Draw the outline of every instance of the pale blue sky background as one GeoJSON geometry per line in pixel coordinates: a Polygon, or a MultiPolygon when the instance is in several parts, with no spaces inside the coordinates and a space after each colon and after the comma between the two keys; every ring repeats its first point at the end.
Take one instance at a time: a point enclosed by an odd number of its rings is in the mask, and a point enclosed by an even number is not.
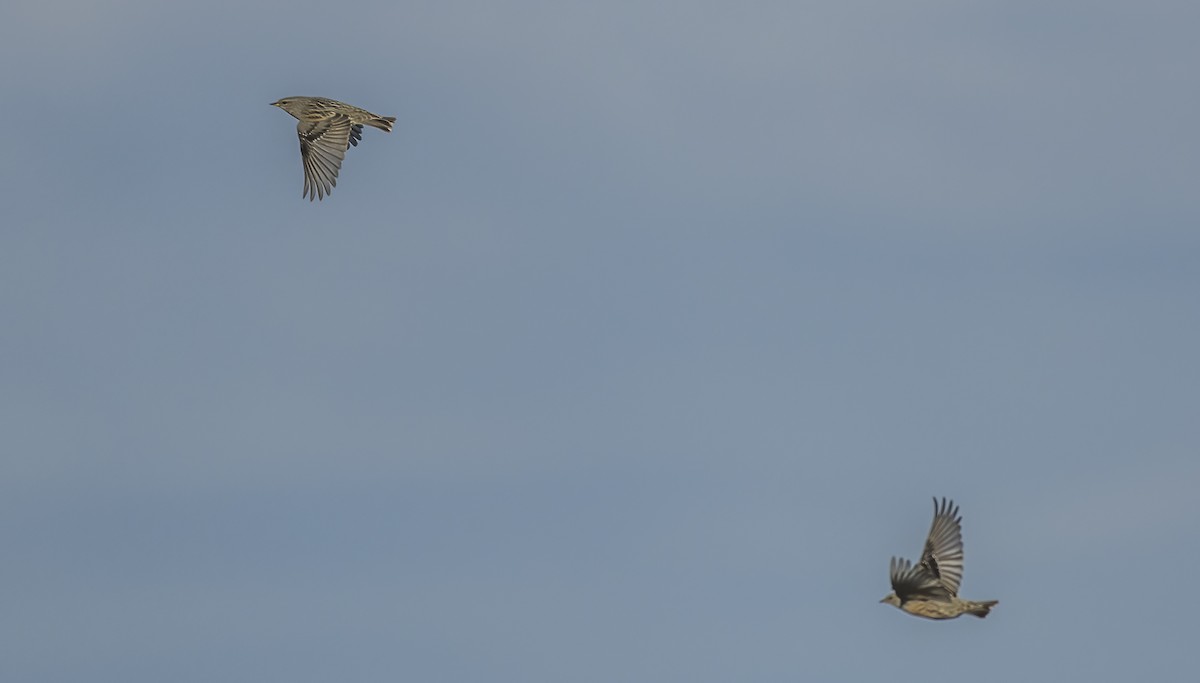
{"type": "Polygon", "coordinates": [[[355,2],[171,3],[8,0],[0,8],[3,154],[0,158],[0,445],[0,679],[7,681],[330,681],[569,682],[1195,680],[1200,539],[1200,88],[1200,5],[1193,2],[355,2]],[[961,503],[967,548],[964,596],[1002,600],[990,618],[927,623],[882,605],[890,555],[918,555],[937,494],[961,503]],[[332,96],[400,119],[392,135],[368,129],[330,200],[305,202],[293,119],[267,104],[284,95],[332,96]]]}

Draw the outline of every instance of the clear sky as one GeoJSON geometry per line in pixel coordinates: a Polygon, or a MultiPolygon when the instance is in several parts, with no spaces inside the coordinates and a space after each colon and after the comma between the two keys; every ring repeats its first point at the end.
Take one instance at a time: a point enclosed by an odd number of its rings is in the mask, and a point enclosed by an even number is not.
{"type": "Polygon", "coordinates": [[[4,147],[0,167],[0,680],[144,683],[390,681],[436,682],[1021,681],[1194,681],[1200,491],[1200,3],[1179,1],[465,2],[6,1],[0,7],[4,147]],[[937,495],[955,498],[964,513],[965,597],[1002,601],[987,620],[924,621],[883,605],[889,556],[918,556],[937,495]],[[368,128],[325,202],[304,201],[294,119],[267,104],[285,95],[326,95],[399,119],[391,135],[368,128]]]}

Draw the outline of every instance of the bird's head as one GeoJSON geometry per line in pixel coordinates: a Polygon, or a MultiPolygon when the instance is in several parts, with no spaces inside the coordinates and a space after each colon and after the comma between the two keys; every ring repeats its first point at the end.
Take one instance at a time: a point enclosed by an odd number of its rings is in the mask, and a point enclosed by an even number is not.
{"type": "Polygon", "coordinates": [[[298,107],[298,103],[296,98],[283,98],[269,104],[271,106],[275,106],[294,114],[298,107]]]}
{"type": "Polygon", "coordinates": [[[884,603],[892,605],[898,607],[900,607],[901,602],[897,595],[894,592],[889,594],[879,601],[880,603],[884,603]]]}

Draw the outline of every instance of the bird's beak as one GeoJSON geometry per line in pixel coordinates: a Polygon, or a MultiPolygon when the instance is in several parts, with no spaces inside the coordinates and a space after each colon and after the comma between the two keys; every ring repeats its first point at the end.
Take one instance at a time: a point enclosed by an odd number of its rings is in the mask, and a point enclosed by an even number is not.
{"type": "Polygon", "coordinates": [[[277,100],[276,102],[272,102],[269,106],[279,106],[279,104],[277,100]]]}
{"type": "Polygon", "coordinates": [[[879,601],[879,603],[886,603],[887,601],[887,596],[879,601]]]}

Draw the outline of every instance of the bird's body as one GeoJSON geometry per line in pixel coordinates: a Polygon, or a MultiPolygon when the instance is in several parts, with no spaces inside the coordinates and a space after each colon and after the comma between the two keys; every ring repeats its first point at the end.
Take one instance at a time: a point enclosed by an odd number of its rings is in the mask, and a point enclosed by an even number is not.
{"type": "Polygon", "coordinates": [[[890,564],[890,578],[894,591],[881,600],[911,614],[931,619],[953,619],[965,613],[984,618],[998,601],[972,601],[959,598],[957,594],[962,577],[963,559],[963,545],[961,535],[961,518],[955,505],[943,498],[940,507],[935,497],[935,517],[920,560],[915,566],[909,560],[893,557],[890,564]]]}
{"type": "Polygon", "coordinates": [[[321,199],[332,192],[346,151],[361,140],[363,125],[368,125],[390,133],[396,118],[380,116],[363,109],[331,99],[318,97],[287,97],[272,103],[298,119],[297,129],[305,173],[304,196],[314,199],[321,199]]]}
{"type": "Polygon", "coordinates": [[[893,601],[885,599],[884,601],[894,605],[904,611],[914,615],[936,620],[952,619],[967,613],[980,617],[986,617],[992,607],[999,602],[995,600],[977,602],[965,600],[953,596],[950,601],[912,599],[902,602],[897,598],[893,601]]]}

